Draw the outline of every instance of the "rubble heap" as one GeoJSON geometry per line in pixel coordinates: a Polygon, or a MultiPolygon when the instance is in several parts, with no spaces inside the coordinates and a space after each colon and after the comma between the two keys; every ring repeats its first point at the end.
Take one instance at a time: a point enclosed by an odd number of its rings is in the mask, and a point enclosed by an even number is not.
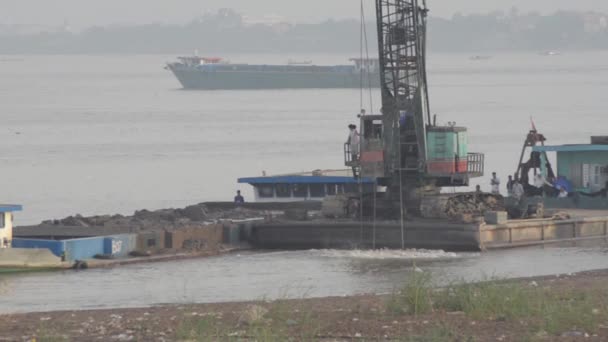
{"type": "Polygon", "coordinates": [[[136,211],[133,215],[129,216],[119,215],[105,215],[86,217],[79,215],[70,216],[63,219],[43,221],[41,225],[50,226],[48,225],[75,227],[95,227],[118,228],[128,227],[135,231],[147,231],[179,229],[185,227],[191,227],[229,219],[244,219],[264,216],[264,212],[243,208],[219,209],[210,209],[203,203],[182,208],[174,209],[162,209],[153,211],[144,209],[136,211]]]}
{"type": "Polygon", "coordinates": [[[489,211],[504,211],[505,209],[504,199],[502,196],[488,193],[470,193],[466,194],[461,194],[449,198],[445,209],[447,217],[453,219],[460,218],[464,215],[470,215],[474,217],[484,216],[485,213],[489,211]]]}

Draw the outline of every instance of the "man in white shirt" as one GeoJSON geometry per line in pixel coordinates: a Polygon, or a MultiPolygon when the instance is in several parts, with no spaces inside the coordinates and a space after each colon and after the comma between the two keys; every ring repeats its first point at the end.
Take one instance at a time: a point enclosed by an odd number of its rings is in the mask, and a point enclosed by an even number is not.
{"type": "Polygon", "coordinates": [[[546,182],[545,183],[545,179],[541,174],[537,174],[535,177],[534,183],[535,187],[539,188],[543,188],[546,182]]]}
{"type": "Polygon", "coordinates": [[[500,194],[500,179],[497,177],[496,172],[493,172],[492,175],[491,184],[492,194],[500,194]]]}
{"type": "Polygon", "coordinates": [[[534,178],[534,187],[536,188],[535,193],[536,195],[540,196],[544,196],[544,186],[546,183],[546,181],[542,174],[536,174],[534,178]]]}
{"type": "Polygon", "coordinates": [[[512,194],[513,198],[519,201],[521,200],[525,193],[523,185],[518,181],[520,180],[515,180],[513,186],[512,194]]]}
{"type": "MultiPolygon", "coordinates": [[[[350,130],[348,138],[346,143],[349,145],[351,156],[351,161],[355,162],[358,161],[360,148],[360,137],[357,131],[357,126],[353,124],[348,126],[350,130]]],[[[353,177],[357,178],[356,168],[357,167],[353,166],[353,177]]]]}

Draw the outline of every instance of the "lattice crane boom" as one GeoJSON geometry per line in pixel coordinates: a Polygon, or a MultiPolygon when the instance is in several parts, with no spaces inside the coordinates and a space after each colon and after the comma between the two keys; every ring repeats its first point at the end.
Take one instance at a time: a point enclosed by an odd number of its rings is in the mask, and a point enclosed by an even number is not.
{"type": "Polygon", "coordinates": [[[426,172],[426,126],[431,123],[426,80],[426,20],[428,11],[425,4],[420,5],[419,0],[376,0],[376,7],[380,66],[381,70],[382,109],[384,130],[385,164],[387,174],[393,174],[400,170],[412,174],[426,172]]]}

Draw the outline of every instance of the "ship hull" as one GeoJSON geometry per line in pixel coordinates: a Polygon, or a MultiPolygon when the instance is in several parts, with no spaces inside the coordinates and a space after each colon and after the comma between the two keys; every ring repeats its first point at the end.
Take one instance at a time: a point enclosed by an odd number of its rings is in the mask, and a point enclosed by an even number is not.
{"type": "MultiPolygon", "coordinates": [[[[210,71],[180,66],[169,66],[168,69],[172,71],[184,89],[218,90],[225,89],[295,89],[318,88],[361,88],[361,74],[354,73],[328,72],[269,72],[247,71],[210,71]]],[[[369,78],[366,74],[363,78],[363,87],[369,87],[371,77],[371,86],[378,89],[380,82],[380,75],[374,72],[369,78]]]]}

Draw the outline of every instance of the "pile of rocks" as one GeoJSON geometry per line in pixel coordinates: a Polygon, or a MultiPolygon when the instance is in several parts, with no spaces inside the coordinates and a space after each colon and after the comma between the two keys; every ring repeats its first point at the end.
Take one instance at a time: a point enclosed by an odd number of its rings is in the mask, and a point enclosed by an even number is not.
{"type": "Polygon", "coordinates": [[[132,230],[141,231],[168,230],[207,224],[224,220],[235,219],[245,219],[265,216],[263,212],[242,208],[217,209],[211,210],[203,203],[182,208],[174,209],[162,209],[153,211],[144,209],[136,211],[133,215],[129,216],[119,215],[106,215],[86,217],[79,215],[71,216],[58,220],[50,220],[42,222],[42,225],[49,226],[49,225],[71,227],[91,227],[124,228],[128,227],[132,230]]]}
{"type": "Polygon", "coordinates": [[[472,220],[476,217],[483,217],[486,211],[504,211],[505,205],[503,196],[486,193],[474,193],[442,194],[423,197],[420,206],[422,217],[430,219],[448,219],[456,221],[463,221],[467,222],[472,220]]]}
{"type": "Polygon", "coordinates": [[[478,217],[482,216],[489,211],[505,211],[504,199],[499,195],[484,193],[469,193],[467,194],[459,194],[448,199],[445,210],[448,218],[460,218],[464,215],[470,215],[474,217],[478,217]]]}

